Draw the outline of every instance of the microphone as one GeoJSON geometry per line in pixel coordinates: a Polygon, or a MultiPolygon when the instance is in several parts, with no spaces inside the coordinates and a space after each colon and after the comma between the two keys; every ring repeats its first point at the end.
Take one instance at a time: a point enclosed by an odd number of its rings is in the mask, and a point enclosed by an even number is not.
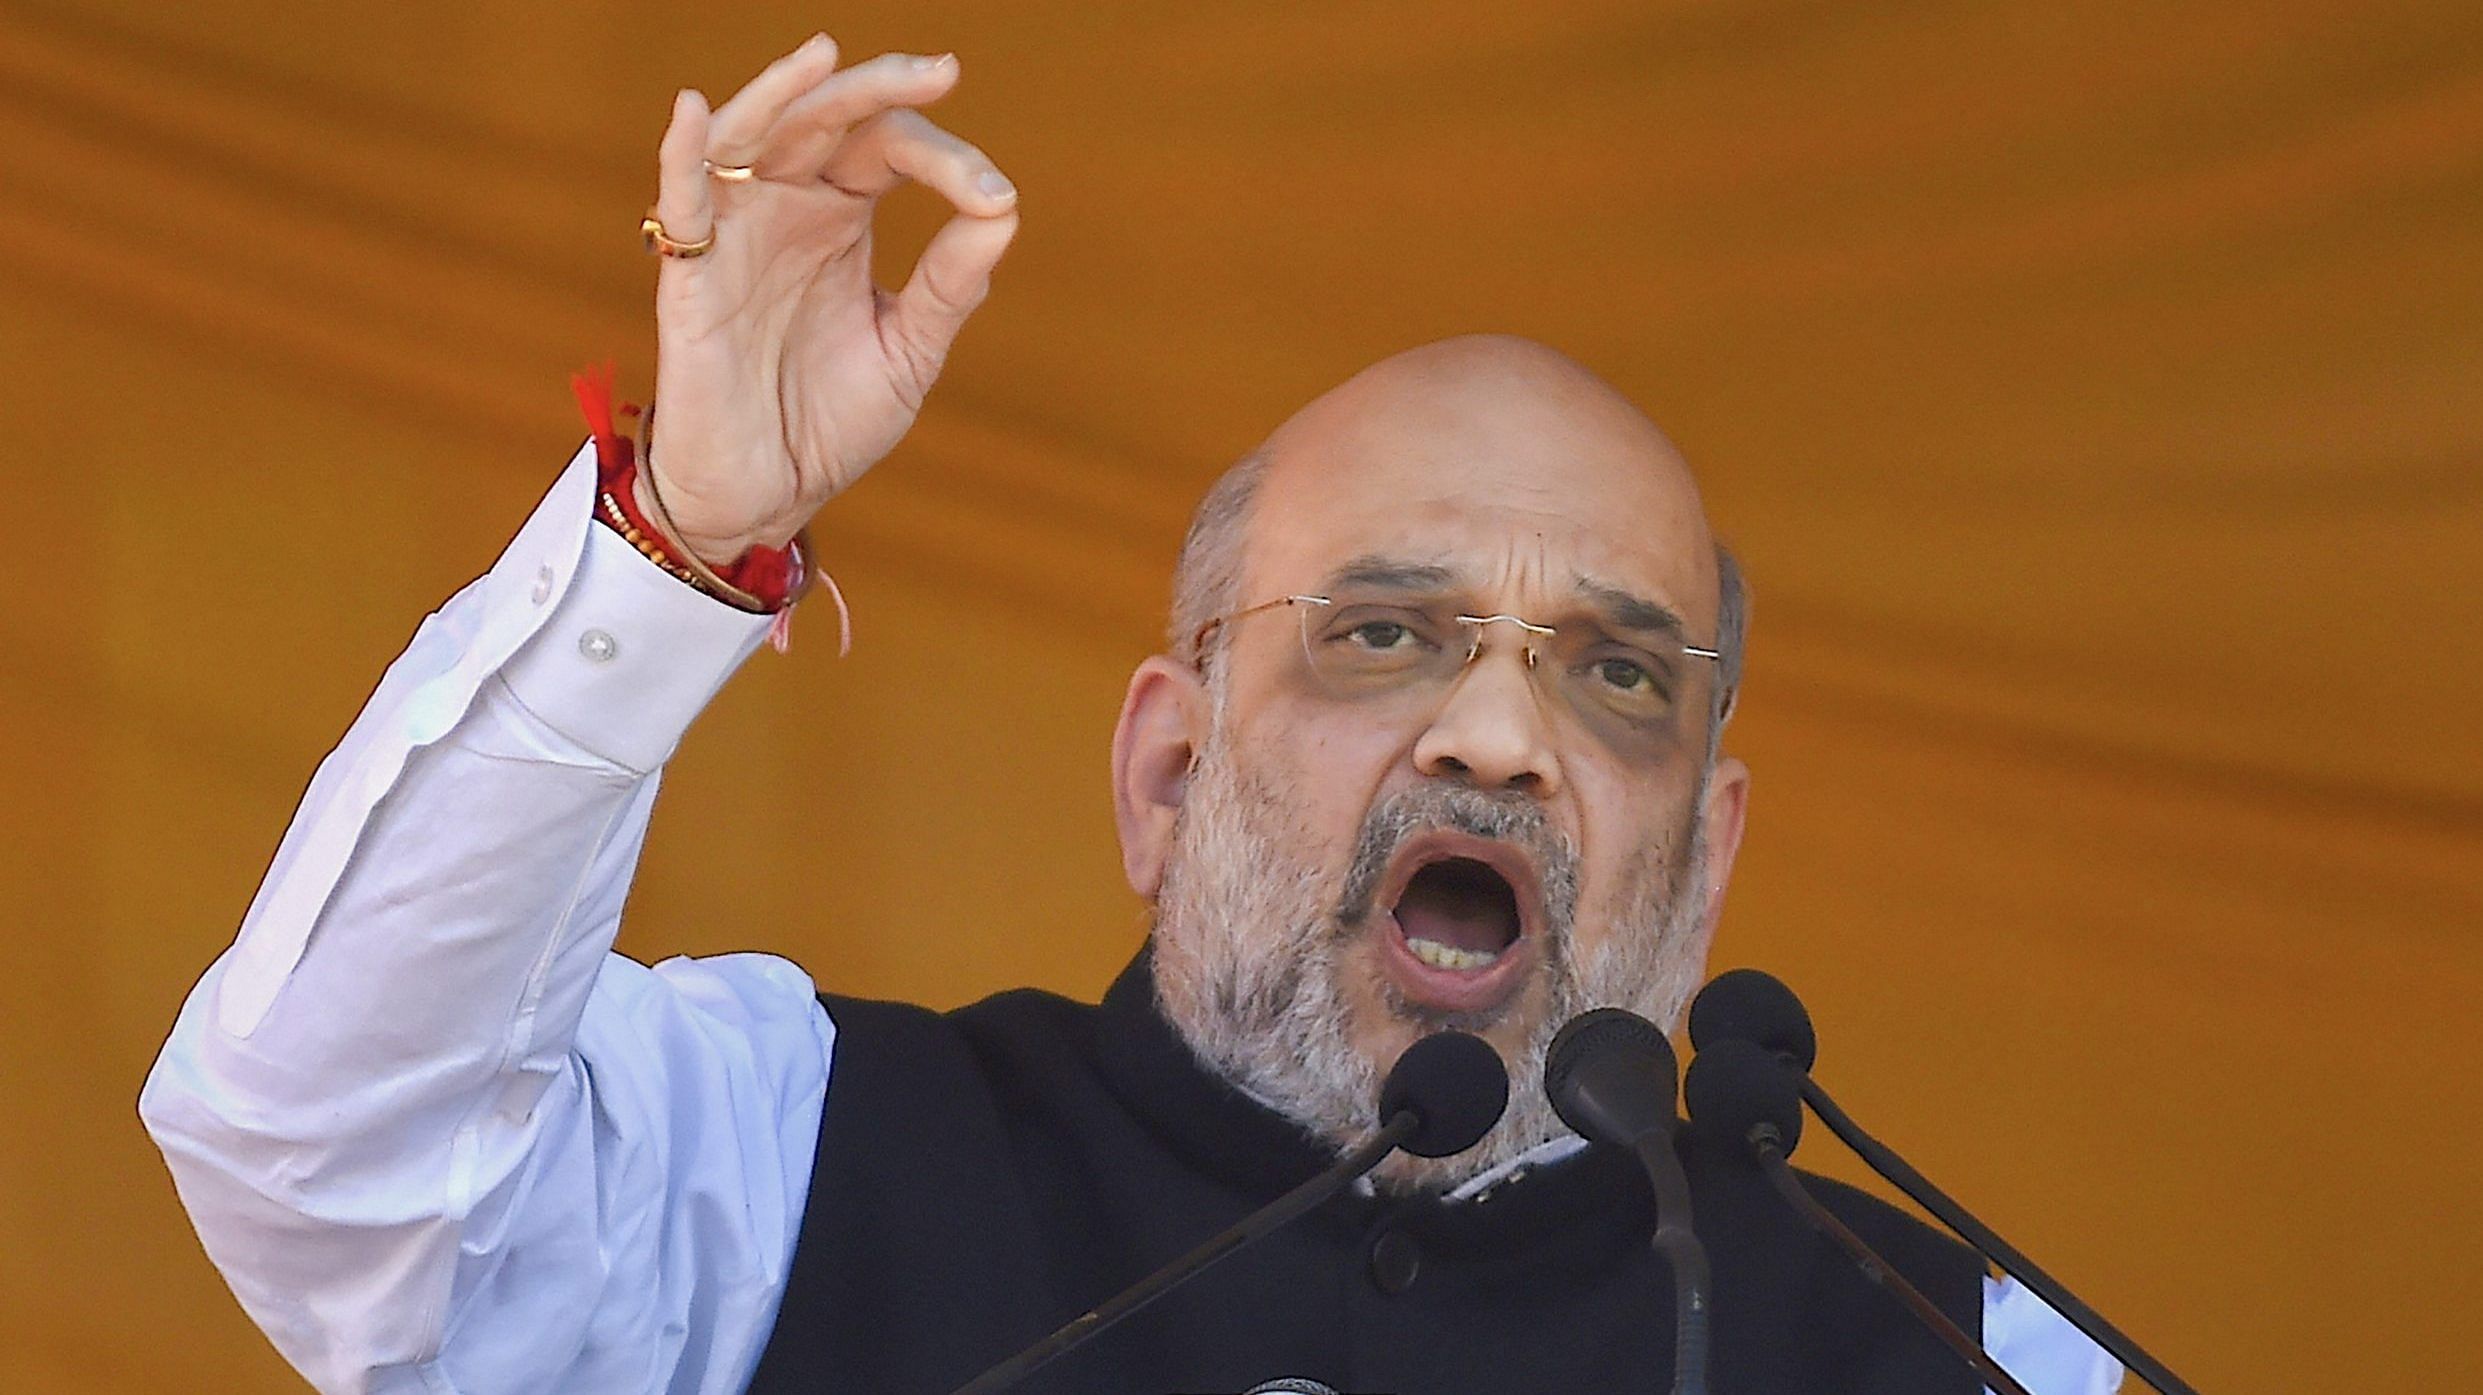
{"type": "Polygon", "coordinates": [[[1268,1381],[1253,1387],[1243,1395],[1340,1395],[1333,1387],[1311,1379],[1295,1377],[1286,1377],[1268,1381]]]}
{"type": "Polygon", "coordinates": [[[1657,1199],[1657,1223],[1652,1242],[1671,1268],[1675,1296],[1675,1395],[1706,1395],[1710,1277],[1707,1256],[1693,1229],[1690,1190],[1674,1148],[1677,1063],[1666,1034],[1645,1019],[1619,1008],[1601,1008],[1580,1015],[1561,1027],[1547,1053],[1545,1090],[1561,1121],[1592,1142],[1633,1152],[1647,1173],[1657,1199]]]}
{"type": "Polygon", "coordinates": [[[993,1395],[1095,1336],[1247,1244],[1275,1230],[1319,1205],[1399,1149],[1420,1157],[1445,1157],[1473,1147],[1498,1121],[1506,1106],[1509,1079],[1497,1052],[1477,1036],[1445,1030],[1417,1040],[1403,1052],[1383,1083],[1379,1098],[1380,1127],[1335,1164],[1016,1355],[992,1367],[953,1393],[957,1395],[993,1395]]]}
{"type": "Polygon", "coordinates": [[[1879,1141],[1861,1129],[1808,1073],[1817,1059],[1817,1038],[1807,1011],[1789,986],[1762,971],[1744,968],[1720,975],[1703,988],[1691,1008],[1689,1027],[1693,1045],[1702,1055],[1724,1041],[1741,1039],[1779,1056],[1809,1109],[1875,1171],[1904,1192],[2001,1269],[2020,1282],[2163,1395],[2197,1395],[2196,1390],[1879,1141]]]}
{"type": "Polygon", "coordinates": [[[1728,1139],[1736,1155],[1756,1164],[1776,1190],[1799,1214],[1852,1258],[1867,1279],[1891,1291],[1911,1313],[1977,1372],[1985,1386],[2008,1395],[2031,1394],[1912,1284],[1814,1198],[1794,1174],[1787,1160],[1802,1131],[1801,1087],[1788,1061],[1755,1042],[1728,1037],[1698,1052],[1684,1080],[1684,1094],[1694,1128],[1728,1139]]]}
{"type": "Polygon", "coordinates": [[[1807,1010],[1791,989],[1780,980],[1758,969],[1738,968],[1714,977],[1695,997],[1690,1008],[1688,1030],[1695,1051],[1705,1051],[1711,1043],[1731,1039],[1752,1042],[1787,1060],[1796,1072],[1807,1073],[1815,1064],[1818,1052],[1816,1032],[1807,1010]]]}

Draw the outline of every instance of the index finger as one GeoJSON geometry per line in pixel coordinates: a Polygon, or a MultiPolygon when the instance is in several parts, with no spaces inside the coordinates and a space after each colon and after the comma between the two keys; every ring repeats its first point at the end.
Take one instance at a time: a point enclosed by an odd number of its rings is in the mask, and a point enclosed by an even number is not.
{"type": "Polygon", "coordinates": [[[949,92],[961,71],[955,54],[922,55],[887,53],[849,67],[807,91],[785,107],[777,123],[765,136],[763,157],[771,177],[797,180],[815,177],[829,165],[851,129],[893,109],[924,106],[949,92]]]}

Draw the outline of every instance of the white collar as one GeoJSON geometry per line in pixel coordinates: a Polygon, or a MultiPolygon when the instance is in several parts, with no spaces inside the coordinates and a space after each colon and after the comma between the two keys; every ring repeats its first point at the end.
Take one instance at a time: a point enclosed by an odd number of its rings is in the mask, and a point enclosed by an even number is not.
{"type": "Polygon", "coordinates": [[[1516,1157],[1473,1178],[1444,1194],[1444,1201],[1476,1201],[1497,1186],[1534,1168],[1564,1160],[1587,1148],[1587,1140],[1572,1133],[1558,1136],[1534,1147],[1516,1157]]]}

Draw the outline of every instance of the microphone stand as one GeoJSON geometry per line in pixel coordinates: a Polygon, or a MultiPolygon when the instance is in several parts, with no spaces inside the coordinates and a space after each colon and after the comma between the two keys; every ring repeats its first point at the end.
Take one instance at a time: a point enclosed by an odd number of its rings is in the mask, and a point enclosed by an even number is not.
{"type": "Polygon", "coordinates": [[[1711,1288],[1709,1260],[1692,1227],[1691,1199],[1678,1160],[1670,1155],[1672,1129],[1641,1134],[1631,1144],[1657,1196],[1657,1223],[1652,1239],[1654,1248],[1666,1258],[1679,1299],[1676,1310],[1674,1395],[1707,1395],[1709,1293],[1711,1288]]]}
{"type": "Polygon", "coordinates": [[[1035,1345],[984,1372],[952,1395],[993,1395],[1142,1308],[1230,1252],[1281,1227],[1329,1198],[1353,1179],[1369,1171],[1422,1127],[1422,1117],[1410,1108],[1391,1116],[1370,1138],[1322,1172],[1165,1265],[1133,1287],[1066,1324],[1035,1345]]]}
{"type": "Polygon", "coordinates": [[[2032,1395],[1900,1273],[1888,1265],[1876,1253],[1809,1193],[1787,1163],[1778,1134],[1771,1125],[1754,1130],[1750,1146],[1761,1170],[1783,1198],[1816,1229],[1838,1245],[1873,1282],[1890,1291],[1926,1326],[1982,1377],[1984,1385],[2005,1395],[2032,1395]]]}
{"type": "Polygon", "coordinates": [[[2163,1395],[2197,1395],[2195,1389],[2175,1374],[1883,1144],[1867,1133],[1804,1071],[1795,1072],[1803,1098],[1815,1115],[1865,1162],[2060,1313],[2163,1395]]]}
{"type": "Polygon", "coordinates": [[[1675,1326],[1672,1395],[1707,1395],[1710,1266],[1692,1223],[1692,1197],[1673,1143],[1680,1127],[1675,1111],[1680,1075],[1675,1054],[1663,1031],[1644,1018],[1619,1008],[1600,1008],[1579,1014],[1561,1027],[1545,1057],[1545,1092],[1563,1123],[1597,1145],[1626,1150],[1638,1160],[1658,1203],[1652,1245],[1666,1260],[1673,1281],[1675,1326]]]}

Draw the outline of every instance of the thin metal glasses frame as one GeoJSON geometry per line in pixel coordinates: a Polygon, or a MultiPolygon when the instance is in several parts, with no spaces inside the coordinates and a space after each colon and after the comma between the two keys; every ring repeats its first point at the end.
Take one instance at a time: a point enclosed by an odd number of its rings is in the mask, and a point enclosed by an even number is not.
{"type": "MultiPolygon", "coordinates": [[[[1215,617],[1203,622],[1192,634],[1190,646],[1193,665],[1204,665],[1205,645],[1212,634],[1239,619],[1274,608],[1304,605],[1330,606],[1336,603],[1333,597],[1292,593],[1215,617]]],[[[1500,613],[1486,616],[1460,614],[1453,617],[1456,622],[1472,626],[1472,641],[1464,662],[1470,664],[1481,654],[1483,626],[1507,621],[1529,635],[1548,637],[1557,633],[1557,627],[1538,624],[1512,614],[1500,613]]],[[[1680,651],[1686,656],[1721,663],[1721,652],[1713,648],[1684,644],[1680,651]]],[[[1532,669],[1538,661],[1534,645],[1528,644],[1522,647],[1527,668],[1532,669]]]]}

